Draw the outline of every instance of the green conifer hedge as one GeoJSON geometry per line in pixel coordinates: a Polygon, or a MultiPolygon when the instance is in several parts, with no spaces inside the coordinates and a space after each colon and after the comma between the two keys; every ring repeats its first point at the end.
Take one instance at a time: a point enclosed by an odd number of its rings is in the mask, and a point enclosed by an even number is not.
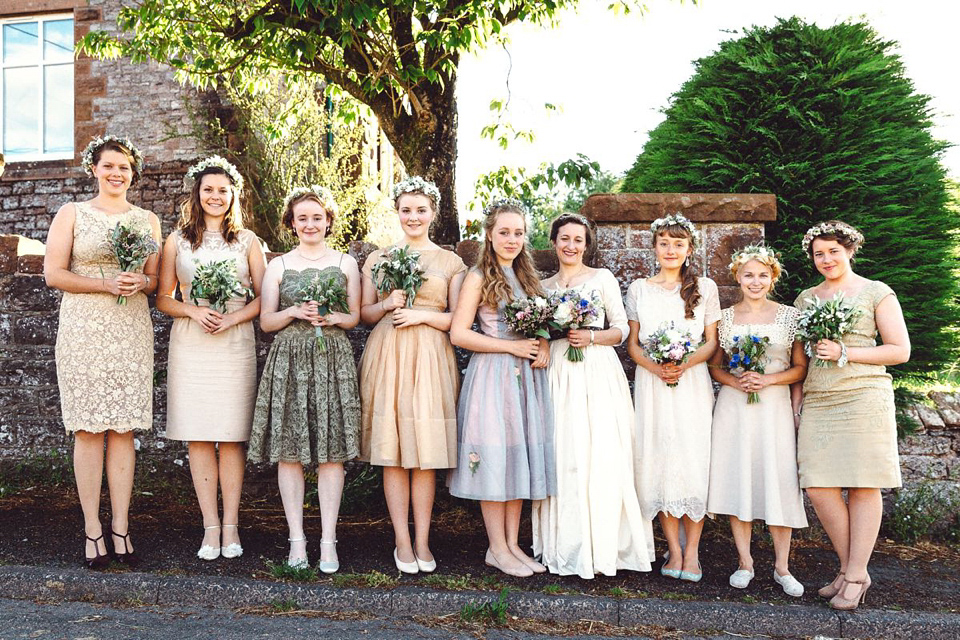
{"type": "Polygon", "coordinates": [[[778,220],[767,227],[767,243],[782,252],[787,274],[777,290],[787,303],[801,290],[816,283],[820,278],[799,245],[805,230],[818,221],[837,218],[861,228],[867,239],[854,264],[859,274],[888,283],[898,294],[914,344],[911,362],[898,368],[901,375],[934,372],[957,358],[958,306],[956,235],[960,221],[948,207],[948,190],[939,157],[947,145],[932,138],[929,97],[916,94],[891,41],[884,41],[865,23],[844,23],[824,29],[792,17],[772,27],[752,27],[740,38],[722,43],[717,52],[696,62],[696,72],[672,98],[664,121],[656,128],[624,181],[623,192],[768,192],[777,195],[778,220]]]}

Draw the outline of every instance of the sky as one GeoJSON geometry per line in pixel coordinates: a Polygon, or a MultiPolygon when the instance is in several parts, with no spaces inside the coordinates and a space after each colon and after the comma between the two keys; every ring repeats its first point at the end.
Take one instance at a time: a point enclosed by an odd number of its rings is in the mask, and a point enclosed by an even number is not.
{"type": "Polygon", "coordinates": [[[677,0],[648,0],[645,14],[616,15],[607,8],[610,0],[584,0],[578,13],[564,12],[559,27],[549,29],[523,24],[510,25],[508,52],[498,46],[461,58],[458,83],[459,155],[457,166],[458,203],[462,212],[471,198],[476,177],[501,165],[535,167],[544,162],[561,162],[582,153],[599,162],[602,168],[620,174],[631,166],[651,130],[659,123],[669,98],[693,73],[693,61],[714,52],[721,41],[738,37],[745,26],[772,26],[778,17],[798,16],[823,28],[847,20],[866,20],[884,39],[897,41],[906,70],[917,91],[931,96],[935,122],[934,136],[959,146],[946,152],[943,162],[953,179],[960,179],[960,40],[956,28],[960,21],[960,6],[951,0],[702,0],[698,5],[677,0]],[[509,78],[509,119],[517,129],[532,129],[537,137],[532,144],[516,140],[504,152],[492,141],[481,139],[480,129],[495,119],[488,107],[492,99],[507,99],[509,78]],[[545,102],[559,106],[559,112],[548,113],[545,102]]]}

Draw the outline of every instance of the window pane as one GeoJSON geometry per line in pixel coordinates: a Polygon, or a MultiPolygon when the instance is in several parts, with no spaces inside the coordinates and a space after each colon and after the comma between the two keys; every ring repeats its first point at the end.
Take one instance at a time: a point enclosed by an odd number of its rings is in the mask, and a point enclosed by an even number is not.
{"type": "Polygon", "coordinates": [[[72,152],[74,147],[73,130],[74,105],[73,98],[73,64],[64,64],[62,65],[50,65],[45,68],[44,87],[44,153],[72,152]]]}
{"type": "Polygon", "coordinates": [[[25,22],[21,23],[4,24],[3,29],[3,59],[6,64],[21,62],[35,62],[39,59],[38,40],[38,22],[25,22]]]}
{"type": "Polygon", "coordinates": [[[73,60],[74,41],[73,19],[64,19],[62,20],[48,21],[44,23],[44,58],[47,62],[73,60]]]}
{"type": "Polygon", "coordinates": [[[4,92],[3,103],[4,154],[38,153],[39,89],[39,79],[36,66],[19,69],[6,69],[3,73],[3,88],[4,92]]]}

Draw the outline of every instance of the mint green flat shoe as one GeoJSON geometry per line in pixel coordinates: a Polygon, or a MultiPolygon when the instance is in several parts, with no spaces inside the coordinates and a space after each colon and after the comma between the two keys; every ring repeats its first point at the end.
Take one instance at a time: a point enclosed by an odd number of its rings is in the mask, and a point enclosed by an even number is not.
{"type": "Polygon", "coordinates": [[[700,569],[700,573],[696,573],[685,571],[681,571],[679,574],[679,579],[685,581],[696,583],[702,579],[702,567],[698,561],[698,568],[700,569]]]}

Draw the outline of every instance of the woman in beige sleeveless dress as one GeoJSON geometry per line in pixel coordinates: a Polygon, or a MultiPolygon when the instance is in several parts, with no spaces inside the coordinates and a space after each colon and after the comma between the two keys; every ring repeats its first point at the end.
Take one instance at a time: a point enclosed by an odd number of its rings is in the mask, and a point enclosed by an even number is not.
{"type": "Polygon", "coordinates": [[[907,362],[910,354],[910,342],[899,303],[893,291],[882,282],[869,280],[853,272],[852,260],[864,237],[854,228],[837,220],[814,225],[805,236],[802,244],[825,281],[799,294],[794,305],[802,312],[816,300],[830,300],[840,291],[860,312],[851,330],[838,341],[822,340],[817,342],[803,387],[803,400],[798,439],[798,462],[801,487],[805,488],[838,556],[840,567],[837,577],[818,592],[829,599],[833,609],[856,609],[872,582],[866,569],[878,535],[883,510],[881,488],[901,487],[892,381],[884,367],[907,362]],[[827,362],[828,367],[817,366],[816,359],[827,362]],[[843,497],[843,488],[847,488],[847,502],[843,497]]]}
{"type": "Polygon", "coordinates": [[[167,417],[166,434],[169,439],[188,442],[190,468],[203,519],[204,537],[197,556],[204,560],[239,557],[243,552],[239,537],[239,505],[245,466],[244,444],[249,438],[256,394],[256,344],[252,320],[260,314],[259,290],[266,264],[257,235],[241,226],[243,214],[239,201],[244,181],[234,166],[217,155],[201,161],[189,169],[186,176],[193,182],[189,198],[183,204],[179,227],[166,239],[161,264],[157,309],[175,318],[170,339],[167,373],[167,417]],[[238,294],[227,301],[223,313],[212,308],[206,299],[191,300],[192,281],[199,265],[224,260],[233,260],[240,284],[252,294],[252,301],[238,294]],[[218,509],[218,487],[223,498],[223,520],[218,509]],[[181,301],[173,296],[179,283],[181,301]]]}
{"type": "Polygon", "coordinates": [[[150,255],[140,272],[121,272],[106,240],[119,222],[140,226],[159,243],[160,225],[156,215],[128,203],[126,193],[142,174],[142,155],[128,140],[109,136],[92,141],[83,154],[83,168],[97,180],[98,195],[87,202],[66,204],[57,212],[48,232],[44,269],[47,286],[63,291],[56,347],[57,373],[65,431],[75,434],[74,467],[86,538],[84,557],[87,568],[102,569],[110,563],[99,515],[106,439],[106,466],[112,514],[112,540],[117,559],[133,565],[137,560],[127,526],[134,473],[134,431],[152,428],[153,335],[146,295],[155,291],[158,255],[150,255]],[[126,298],[126,304],[117,304],[118,295],[126,298]]]}

